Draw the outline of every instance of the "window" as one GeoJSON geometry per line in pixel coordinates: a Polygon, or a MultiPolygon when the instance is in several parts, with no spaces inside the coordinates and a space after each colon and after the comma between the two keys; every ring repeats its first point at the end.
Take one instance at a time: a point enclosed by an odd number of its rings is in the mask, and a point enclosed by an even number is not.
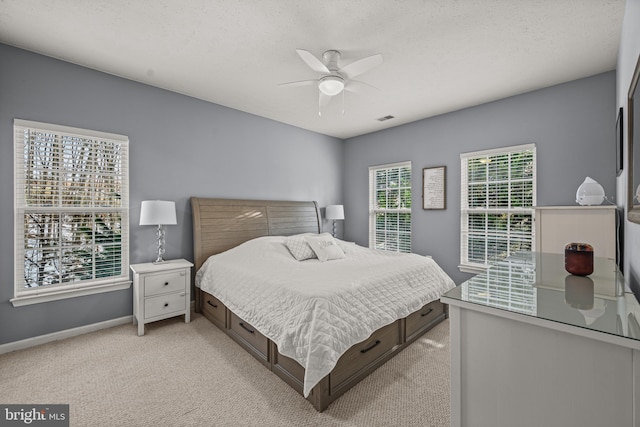
{"type": "Polygon", "coordinates": [[[533,219],[536,200],[535,180],[536,168],[536,157],[535,144],[524,145],[485,151],[461,154],[461,270],[469,272],[483,271],[489,264],[519,251],[531,251],[533,239],[533,219]]]}
{"type": "Polygon", "coordinates": [[[10,301],[16,306],[130,287],[128,275],[128,139],[124,136],[15,119],[14,123],[15,183],[15,298],[10,301]]]}
{"type": "Polygon", "coordinates": [[[398,252],[411,252],[411,162],[404,162],[395,164],[369,167],[370,198],[370,219],[369,246],[372,248],[398,252]]]}

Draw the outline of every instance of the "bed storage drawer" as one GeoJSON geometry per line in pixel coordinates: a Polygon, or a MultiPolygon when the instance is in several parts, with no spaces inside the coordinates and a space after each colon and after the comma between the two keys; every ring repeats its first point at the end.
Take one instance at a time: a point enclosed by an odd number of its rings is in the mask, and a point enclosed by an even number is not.
{"type": "Polygon", "coordinates": [[[267,338],[259,332],[251,325],[231,312],[230,317],[230,322],[229,327],[232,335],[240,339],[240,343],[255,353],[255,356],[266,361],[268,360],[268,352],[269,342],[267,338]]]}
{"type": "Polygon", "coordinates": [[[409,315],[406,319],[406,340],[408,341],[428,327],[432,322],[437,321],[440,316],[444,314],[444,305],[438,299],[424,306],[419,310],[409,315]]]}
{"type": "Polygon", "coordinates": [[[305,370],[300,364],[293,359],[280,354],[275,343],[272,343],[272,371],[281,378],[297,391],[301,394],[303,394],[303,385],[305,370]]]}
{"type": "Polygon", "coordinates": [[[226,307],[216,298],[206,292],[202,292],[202,305],[201,309],[205,317],[206,317],[221,328],[226,328],[226,307]]]}
{"type": "Polygon", "coordinates": [[[331,389],[332,393],[343,386],[346,380],[351,380],[357,370],[361,370],[365,371],[375,362],[379,359],[392,353],[396,346],[401,345],[400,323],[397,321],[376,331],[366,340],[353,346],[342,355],[331,374],[331,389]]]}

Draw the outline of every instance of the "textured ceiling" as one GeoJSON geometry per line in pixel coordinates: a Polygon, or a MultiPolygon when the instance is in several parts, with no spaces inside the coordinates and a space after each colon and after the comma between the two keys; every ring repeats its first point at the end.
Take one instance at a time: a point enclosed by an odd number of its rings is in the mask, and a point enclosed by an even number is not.
{"type": "Polygon", "coordinates": [[[331,136],[347,138],[615,69],[624,11],[624,0],[244,0],[0,0],[0,42],[208,101],[331,136]],[[342,115],[342,96],[337,96],[318,116],[318,90],[316,86],[280,87],[279,83],[320,77],[299,58],[296,49],[306,49],[320,58],[325,50],[334,49],[342,52],[342,65],[380,52],[385,63],[356,79],[379,88],[357,93],[346,92],[342,115]],[[376,119],[389,115],[396,117],[383,123],[376,119]]]}

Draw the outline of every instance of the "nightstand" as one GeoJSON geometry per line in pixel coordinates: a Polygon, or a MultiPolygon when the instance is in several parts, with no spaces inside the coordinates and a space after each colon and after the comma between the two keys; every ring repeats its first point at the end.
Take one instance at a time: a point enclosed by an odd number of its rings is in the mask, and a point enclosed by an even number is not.
{"type": "Polygon", "coordinates": [[[138,336],[144,335],[144,324],[180,315],[185,315],[185,323],[190,323],[190,308],[191,268],[193,264],[183,259],[178,259],[156,264],[152,263],[133,264],[129,266],[133,272],[133,323],[138,325],[138,336]]]}

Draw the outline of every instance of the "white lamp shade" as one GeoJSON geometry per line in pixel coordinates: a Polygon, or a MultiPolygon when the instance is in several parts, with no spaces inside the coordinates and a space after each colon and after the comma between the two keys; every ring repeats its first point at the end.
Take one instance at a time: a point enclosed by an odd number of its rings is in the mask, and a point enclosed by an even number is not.
{"type": "Polygon", "coordinates": [[[576,202],[583,206],[588,205],[599,205],[603,202],[605,197],[605,193],[603,187],[596,181],[589,177],[586,177],[585,180],[579,187],[576,194],[576,202]]]}
{"type": "Polygon", "coordinates": [[[169,201],[154,200],[154,201],[141,201],[140,225],[173,225],[177,224],[175,202],[169,201]]]}
{"type": "Polygon", "coordinates": [[[344,210],[343,205],[330,205],[326,207],[326,219],[333,220],[342,220],[345,218],[344,215],[344,210]]]}

